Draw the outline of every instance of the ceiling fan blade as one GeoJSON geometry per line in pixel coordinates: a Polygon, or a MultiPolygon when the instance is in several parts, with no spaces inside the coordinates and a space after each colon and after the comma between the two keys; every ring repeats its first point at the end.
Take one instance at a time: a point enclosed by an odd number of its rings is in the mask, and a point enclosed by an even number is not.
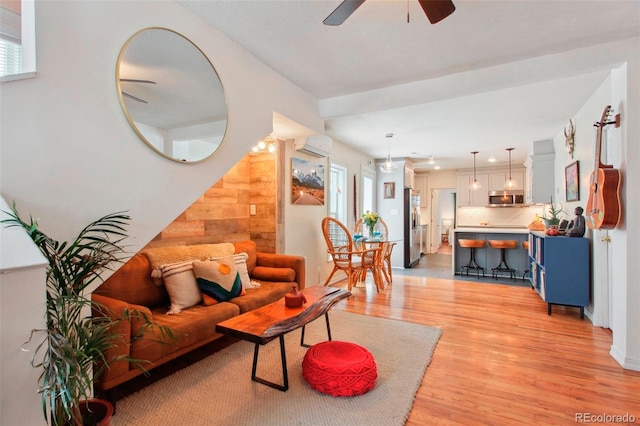
{"type": "Polygon", "coordinates": [[[122,91],[122,95],[128,98],[138,102],[147,104],[148,102],[142,99],[132,95],[126,92],[122,91]]]}
{"type": "Polygon", "coordinates": [[[435,24],[452,14],[455,10],[455,7],[452,1],[448,0],[418,0],[421,6],[428,18],[431,24],[435,24]]]}
{"type": "Polygon", "coordinates": [[[120,81],[123,82],[141,83],[156,84],[156,82],[150,80],[134,79],[127,79],[121,78],[120,81]]]}
{"type": "Polygon", "coordinates": [[[322,22],[326,25],[330,25],[335,26],[340,25],[359,7],[366,1],[364,0],[345,0],[322,22]]]}

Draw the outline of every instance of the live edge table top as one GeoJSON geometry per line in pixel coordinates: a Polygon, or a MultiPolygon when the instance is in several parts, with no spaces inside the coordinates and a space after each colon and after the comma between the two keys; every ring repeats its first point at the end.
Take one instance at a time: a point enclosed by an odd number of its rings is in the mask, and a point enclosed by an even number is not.
{"type": "Polygon", "coordinates": [[[265,344],[278,337],[303,326],[326,314],[336,303],[350,296],[351,292],[344,289],[320,286],[314,286],[301,290],[307,301],[303,306],[294,308],[286,307],[284,297],[273,303],[221,322],[216,325],[216,331],[254,343],[265,344]]]}

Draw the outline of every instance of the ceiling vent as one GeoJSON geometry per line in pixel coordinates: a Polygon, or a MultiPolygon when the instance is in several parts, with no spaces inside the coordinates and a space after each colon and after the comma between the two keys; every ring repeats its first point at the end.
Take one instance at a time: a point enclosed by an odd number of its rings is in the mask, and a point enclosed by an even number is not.
{"type": "Polygon", "coordinates": [[[317,157],[328,157],[331,152],[332,139],[330,137],[323,135],[313,135],[305,138],[295,139],[293,147],[297,151],[302,152],[317,157]]]}

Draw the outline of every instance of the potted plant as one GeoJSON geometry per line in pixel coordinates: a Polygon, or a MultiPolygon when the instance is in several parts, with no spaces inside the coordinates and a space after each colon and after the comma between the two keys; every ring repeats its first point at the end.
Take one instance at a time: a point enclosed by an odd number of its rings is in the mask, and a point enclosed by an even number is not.
{"type": "MultiPolygon", "coordinates": [[[[36,345],[31,362],[33,367],[42,369],[37,389],[42,396],[43,415],[54,425],[82,425],[87,416],[83,417],[82,410],[96,415],[100,410],[92,408],[95,400],[91,399],[94,379],[107,369],[110,362],[117,361],[106,357],[107,351],[120,342],[121,337],[110,330],[123,320],[129,320],[134,317],[146,320],[138,311],[127,311],[122,318],[110,318],[101,306],[92,301],[87,291],[96,280],[101,280],[101,274],[113,264],[124,260],[125,252],[121,243],[127,237],[125,228],[131,218],[122,212],[107,215],[87,225],[72,242],[59,242],[39,230],[37,221],[32,218],[27,222],[21,218],[14,203],[10,212],[5,212],[10,218],[1,221],[9,227],[21,227],[25,230],[48,261],[46,289],[46,328],[32,330],[28,343],[38,336],[42,336],[42,341],[36,345]],[[98,315],[91,315],[92,311],[98,315]]],[[[169,330],[161,326],[163,334],[173,338],[169,330]]],[[[113,407],[105,400],[107,406],[106,413],[113,412],[113,407]]],[[[129,360],[141,364],[141,360],[129,360]]],[[[147,330],[153,325],[148,322],[147,330]]],[[[105,424],[93,420],[95,424],[105,424]]]]}
{"type": "Polygon", "coordinates": [[[551,226],[555,226],[559,225],[560,219],[560,213],[565,213],[562,208],[563,208],[560,203],[558,208],[554,205],[552,197],[550,197],[550,201],[548,209],[543,216],[543,220],[547,229],[551,228],[551,226]]]}

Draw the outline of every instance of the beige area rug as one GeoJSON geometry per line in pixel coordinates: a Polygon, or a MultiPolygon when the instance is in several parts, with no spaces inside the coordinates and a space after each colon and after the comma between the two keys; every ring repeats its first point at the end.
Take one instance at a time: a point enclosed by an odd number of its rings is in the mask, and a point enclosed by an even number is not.
{"type": "MultiPolygon", "coordinates": [[[[300,330],[287,334],[285,342],[289,379],[289,389],[285,393],[250,380],[254,345],[245,341],[238,342],[200,361],[117,402],[117,413],[112,420],[113,426],[134,425],[261,425],[403,425],[412,407],[414,398],[441,333],[440,328],[337,311],[329,313],[333,340],[351,341],[365,347],[371,351],[377,363],[378,379],[373,390],[361,396],[338,398],[322,394],[312,389],[302,378],[301,361],[307,349],[300,346],[300,330]]],[[[282,384],[279,344],[277,339],[260,348],[257,376],[282,384]]],[[[327,340],[325,321],[322,317],[306,327],[305,343],[312,344],[327,340]]]]}

